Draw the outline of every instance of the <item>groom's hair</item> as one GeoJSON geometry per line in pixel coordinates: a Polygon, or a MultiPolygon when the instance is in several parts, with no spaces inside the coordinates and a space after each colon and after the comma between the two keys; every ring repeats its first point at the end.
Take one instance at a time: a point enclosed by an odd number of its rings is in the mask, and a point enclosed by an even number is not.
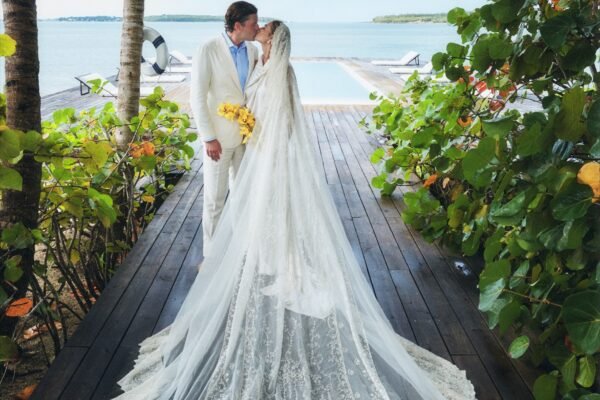
{"type": "Polygon", "coordinates": [[[243,1],[238,1],[233,3],[229,6],[225,15],[225,28],[228,32],[232,32],[234,28],[236,22],[244,23],[253,14],[257,14],[258,10],[255,6],[247,2],[243,1]]]}

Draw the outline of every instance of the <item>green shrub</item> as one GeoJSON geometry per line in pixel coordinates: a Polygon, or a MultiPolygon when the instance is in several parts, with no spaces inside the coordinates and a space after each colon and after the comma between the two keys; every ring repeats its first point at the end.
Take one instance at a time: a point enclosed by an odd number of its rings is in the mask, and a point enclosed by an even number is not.
{"type": "Polygon", "coordinates": [[[507,350],[514,358],[525,357],[546,372],[534,384],[535,399],[576,398],[588,399],[596,379],[600,346],[600,138],[600,98],[596,51],[600,46],[600,13],[596,2],[583,0],[557,1],[495,0],[469,14],[458,7],[448,13],[448,21],[455,25],[464,43],[448,43],[446,51],[432,56],[433,67],[452,83],[439,83],[436,78],[422,80],[413,74],[400,97],[380,97],[368,127],[370,131],[381,131],[387,141],[384,147],[376,150],[371,160],[381,164],[381,174],[371,182],[386,195],[391,195],[397,186],[418,184],[419,188],[405,195],[404,220],[422,232],[427,240],[436,240],[467,255],[481,254],[486,263],[479,280],[480,309],[487,314],[490,328],[498,327],[502,333],[511,328],[519,334],[507,350]],[[534,106],[527,110],[518,104],[525,98],[534,106]]]}

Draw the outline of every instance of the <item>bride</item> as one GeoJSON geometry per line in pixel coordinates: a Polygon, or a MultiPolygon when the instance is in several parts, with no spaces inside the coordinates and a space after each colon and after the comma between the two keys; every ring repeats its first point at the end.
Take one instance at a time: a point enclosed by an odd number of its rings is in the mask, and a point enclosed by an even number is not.
{"type": "Polygon", "coordinates": [[[248,104],[258,120],[252,138],[215,233],[213,250],[205,260],[181,308],[172,324],[141,342],[139,355],[132,370],[118,382],[124,392],[117,399],[169,399],[293,400],[316,399],[387,399],[394,400],[475,399],[473,387],[463,372],[447,361],[397,335],[379,305],[355,258],[325,180],[320,171],[310,132],[305,120],[290,59],[290,31],[285,24],[275,20],[262,28],[256,38],[263,47],[263,55],[248,85],[248,104]]]}

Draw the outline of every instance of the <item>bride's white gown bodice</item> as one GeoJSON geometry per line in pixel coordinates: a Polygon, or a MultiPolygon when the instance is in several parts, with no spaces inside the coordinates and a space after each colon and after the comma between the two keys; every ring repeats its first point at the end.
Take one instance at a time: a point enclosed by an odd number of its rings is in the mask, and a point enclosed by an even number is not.
{"type": "Polygon", "coordinates": [[[312,145],[313,134],[306,125],[293,70],[285,61],[274,65],[264,65],[259,61],[247,87],[248,105],[257,118],[257,125],[216,231],[211,254],[204,262],[177,316],[171,325],[142,342],[135,368],[118,382],[125,392],[119,399],[302,400],[390,399],[397,400],[474,399],[473,387],[454,365],[398,336],[386,318],[356,260],[325,180],[317,164],[319,160],[312,145]]]}

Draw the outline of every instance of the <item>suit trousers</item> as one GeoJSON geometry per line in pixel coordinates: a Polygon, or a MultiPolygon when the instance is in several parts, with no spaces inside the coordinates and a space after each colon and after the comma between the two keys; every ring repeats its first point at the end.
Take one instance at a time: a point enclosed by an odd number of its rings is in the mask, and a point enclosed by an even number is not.
{"type": "Polygon", "coordinates": [[[239,169],[245,150],[245,145],[241,144],[233,148],[223,148],[219,161],[212,160],[204,150],[204,160],[203,164],[204,176],[203,223],[203,253],[205,258],[209,254],[212,239],[226,200],[227,193],[235,178],[239,169]]]}

